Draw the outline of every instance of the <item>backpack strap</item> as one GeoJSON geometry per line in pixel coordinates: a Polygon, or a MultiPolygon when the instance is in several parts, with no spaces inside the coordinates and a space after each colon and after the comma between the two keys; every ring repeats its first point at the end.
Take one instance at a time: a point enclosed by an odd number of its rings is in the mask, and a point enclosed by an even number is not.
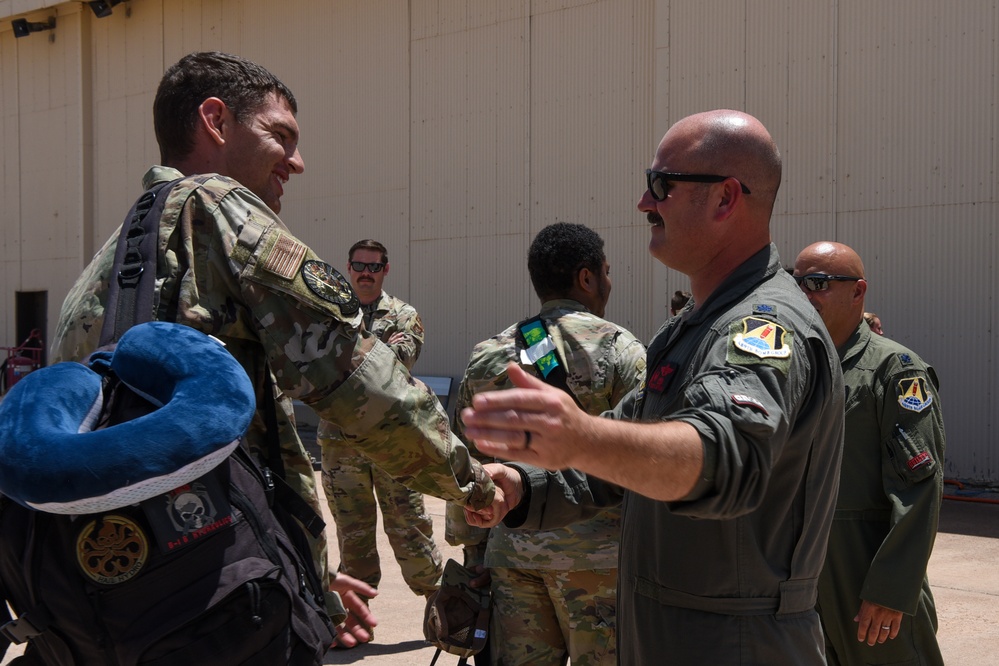
{"type": "Polygon", "coordinates": [[[521,322],[517,326],[518,334],[525,344],[525,348],[521,353],[521,361],[528,361],[534,365],[543,381],[568,393],[579,407],[586,411],[569,386],[567,380],[567,369],[549,332],[543,319],[539,315],[521,322]]]}
{"type": "Polygon", "coordinates": [[[159,236],[159,223],[168,193],[182,178],[157,184],[142,194],[129,211],[122,225],[116,249],[114,266],[109,284],[107,303],[100,339],[100,347],[116,341],[133,324],[153,320],[153,299],[156,275],[157,247],[159,236]]]}

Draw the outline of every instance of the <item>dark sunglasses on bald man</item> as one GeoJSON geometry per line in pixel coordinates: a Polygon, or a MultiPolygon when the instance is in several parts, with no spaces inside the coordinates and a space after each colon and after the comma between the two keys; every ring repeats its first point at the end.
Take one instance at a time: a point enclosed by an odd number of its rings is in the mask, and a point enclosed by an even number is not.
{"type": "Polygon", "coordinates": [[[378,273],[382,271],[385,265],[384,263],[378,262],[370,262],[350,261],[349,263],[352,270],[357,273],[363,272],[365,268],[371,273],[378,273]]]}
{"type": "MultiPolygon", "coordinates": [[[[697,174],[665,172],[647,169],[645,173],[647,178],[647,187],[655,201],[664,201],[668,196],[671,182],[717,183],[735,177],[706,174],[697,174]]],[[[746,185],[740,182],[741,191],[745,194],[752,194],[746,185]]]]}
{"type": "Polygon", "coordinates": [[[828,290],[830,281],[858,281],[864,279],[860,277],[841,275],[831,275],[819,273],[815,273],[802,276],[792,276],[799,286],[803,284],[808,291],[815,292],[828,290]]]}

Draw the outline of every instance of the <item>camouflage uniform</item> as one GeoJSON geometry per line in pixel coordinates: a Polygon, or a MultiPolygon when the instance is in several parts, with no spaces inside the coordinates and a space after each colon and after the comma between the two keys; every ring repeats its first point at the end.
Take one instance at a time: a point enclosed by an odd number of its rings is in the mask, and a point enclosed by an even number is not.
{"type": "MultiPolygon", "coordinates": [[[[258,393],[258,410],[247,434],[249,445],[258,455],[268,450],[263,403],[271,399],[277,406],[277,428],[286,480],[318,510],[318,496],[310,460],[297,434],[291,400],[297,397],[321,416],[341,424],[344,438],[393,476],[404,477],[413,488],[442,498],[481,507],[491,503],[494,486],[463,445],[449,434],[446,414],[430,391],[415,382],[387,347],[363,329],[356,296],[347,280],[288,232],[284,224],[259,198],[230,178],[215,175],[200,186],[189,177],[171,190],[160,222],[154,319],[182,323],[219,338],[246,370],[258,393]]],[[[69,292],[62,308],[51,352],[53,362],[84,359],[98,345],[118,231],[99,251],[69,292]]],[[[143,188],[184,176],[176,169],[156,166],[143,178],[143,188]]],[[[328,576],[324,536],[314,546],[317,565],[328,576]]]]}
{"type": "MultiPolygon", "coordinates": [[[[433,523],[426,511],[422,494],[411,490],[382,471],[366,457],[341,441],[337,424],[324,420],[319,425],[318,439],[322,452],[322,478],[323,488],[336,525],[340,557],[339,570],[377,587],[381,577],[376,540],[377,514],[375,495],[381,509],[384,529],[406,582],[415,594],[426,595],[438,588],[442,570],[442,557],[433,537],[433,523]]],[[[388,346],[410,371],[420,353],[425,338],[422,323],[414,307],[384,292],[371,306],[362,305],[365,327],[386,344],[394,333],[405,333],[405,339],[388,346]]]]}
{"type": "MultiPolygon", "coordinates": [[[[511,530],[501,524],[489,531],[471,527],[463,521],[461,509],[448,505],[448,543],[464,545],[467,565],[484,563],[491,570],[493,599],[491,653],[494,664],[563,664],[568,656],[574,666],[615,663],[616,586],[620,509],[612,508],[570,526],[549,530],[511,530]]],[[[645,348],[629,331],[590,313],[574,300],[545,301],[540,314],[567,368],[569,387],[588,414],[599,414],[609,409],[641,382],[645,371],[645,348]]],[[[465,441],[460,412],[477,393],[511,387],[505,371],[507,363],[517,360],[524,345],[515,325],[475,347],[459,390],[454,431],[465,441]]],[[[532,364],[527,371],[537,374],[532,364]]]]}

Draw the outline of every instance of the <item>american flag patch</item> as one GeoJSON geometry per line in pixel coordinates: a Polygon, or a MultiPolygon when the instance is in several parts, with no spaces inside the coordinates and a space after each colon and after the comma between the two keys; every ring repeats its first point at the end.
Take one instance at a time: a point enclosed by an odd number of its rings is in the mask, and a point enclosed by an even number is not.
{"type": "Polygon", "coordinates": [[[288,235],[280,234],[276,242],[267,252],[262,261],[262,268],[285,279],[292,279],[297,273],[306,252],[306,246],[288,235]]]}

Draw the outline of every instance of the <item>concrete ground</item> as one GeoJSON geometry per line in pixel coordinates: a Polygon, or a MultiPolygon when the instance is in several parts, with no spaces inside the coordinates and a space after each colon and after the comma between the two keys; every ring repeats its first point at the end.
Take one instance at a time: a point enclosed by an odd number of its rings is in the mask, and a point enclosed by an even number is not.
{"type": "MultiPolygon", "coordinates": [[[[929,567],[929,575],[936,601],[940,623],[938,635],[946,663],[953,666],[982,666],[999,662],[999,548],[999,505],[946,500],[943,505],[939,533],[929,567]]],[[[371,604],[379,620],[375,642],[352,649],[329,651],[324,664],[375,664],[387,666],[429,666],[435,651],[423,641],[422,628],[424,600],[411,593],[402,580],[384,535],[379,532],[379,547],[383,568],[383,578],[379,595],[371,604]]],[[[443,543],[444,502],[428,497],[427,507],[434,520],[435,532],[445,557],[460,559],[460,551],[443,543]]],[[[438,666],[454,666],[459,658],[443,653],[438,661],[438,666]]],[[[6,664],[21,649],[14,647],[0,664],[6,664]]],[[[330,526],[335,561],[335,536],[330,526]]]]}

